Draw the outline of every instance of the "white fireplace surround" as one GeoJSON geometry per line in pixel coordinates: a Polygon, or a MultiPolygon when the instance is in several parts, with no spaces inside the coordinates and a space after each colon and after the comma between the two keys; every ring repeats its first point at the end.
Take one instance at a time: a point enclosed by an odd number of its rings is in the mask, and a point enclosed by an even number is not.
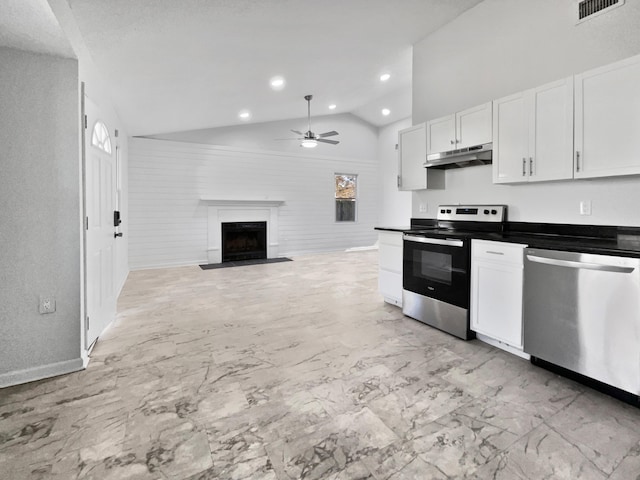
{"type": "Polygon", "coordinates": [[[221,224],[228,222],[252,222],[267,221],[267,258],[278,258],[278,208],[285,202],[281,200],[259,199],[223,199],[211,197],[201,197],[201,201],[205,202],[208,207],[208,245],[207,250],[208,264],[222,263],[222,247],[221,224]]]}

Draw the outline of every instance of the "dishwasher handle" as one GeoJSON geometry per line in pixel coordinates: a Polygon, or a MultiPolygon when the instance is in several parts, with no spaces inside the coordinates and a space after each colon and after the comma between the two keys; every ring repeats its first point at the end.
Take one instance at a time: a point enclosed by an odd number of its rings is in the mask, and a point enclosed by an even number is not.
{"type": "Polygon", "coordinates": [[[627,267],[586,262],[568,260],[556,259],[534,255],[527,254],[526,257],[529,261],[537,263],[579,269],[584,269],[618,273],[632,273],[635,269],[635,267],[627,267]]]}

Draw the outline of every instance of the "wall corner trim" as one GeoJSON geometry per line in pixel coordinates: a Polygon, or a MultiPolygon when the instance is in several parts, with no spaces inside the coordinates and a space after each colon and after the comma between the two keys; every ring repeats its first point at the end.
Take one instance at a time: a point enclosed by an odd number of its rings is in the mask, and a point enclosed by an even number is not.
{"type": "Polygon", "coordinates": [[[16,371],[0,374],[0,388],[8,387],[65,374],[84,369],[82,357],[77,359],[69,360],[16,371]]]}

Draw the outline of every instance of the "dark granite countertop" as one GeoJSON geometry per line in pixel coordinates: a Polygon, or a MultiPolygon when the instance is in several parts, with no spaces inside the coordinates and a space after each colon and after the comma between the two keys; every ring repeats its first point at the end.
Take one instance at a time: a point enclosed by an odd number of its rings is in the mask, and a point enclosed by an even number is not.
{"type": "MultiPolygon", "coordinates": [[[[640,227],[585,225],[535,223],[526,222],[505,222],[503,232],[480,232],[472,234],[471,238],[524,244],[536,248],[608,255],[640,258],[640,227]]],[[[376,230],[402,232],[436,224],[436,220],[426,219],[412,219],[410,227],[376,227],[376,230]]]]}
{"type": "Polygon", "coordinates": [[[403,232],[411,230],[411,226],[400,226],[398,227],[377,227],[373,228],[376,230],[383,231],[400,232],[403,232]]]}
{"type": "Polygon", "coordinates": [[[560,235],[554,234],[514,232],[505,232],[501,233],[481,233],[473,238],[523,244],[536,248],[608,255],[640,258],[640,234],[631,235],[625,234],[620,234],[612,238],[606,238],[560,235]]]}

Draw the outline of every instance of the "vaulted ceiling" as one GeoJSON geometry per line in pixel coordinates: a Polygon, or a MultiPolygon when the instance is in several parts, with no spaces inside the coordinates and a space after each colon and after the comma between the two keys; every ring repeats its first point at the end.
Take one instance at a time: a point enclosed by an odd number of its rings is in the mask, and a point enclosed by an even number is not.
{"type": "MultiPolygon", "coordinates": [[[[238,113],[245,108],[251,112],[250,123],[305,117],[306,111],[305,94],[313,94],[312,115],[351,112],[377,127],[411,115],[411,77],[412,45],[482,0],[151,0],[68,0],[80,32],[97,68],[108,84],[117,109],[130,134],[145,135],[240,124],[238,113]],[[285,88],[274,92],[268,81],[277,74],[286,78],[285,88]],[[387,82],[381,82],[379,76],[387,72],[392,75],[387,82]],[[388,108],[392,114],[383,117],[381,108],[388,108]],[[327,109],[331,102],[338,107],[332,111],[327,109]]],[[[43,4],[46,0],[0,0],[5,3],[43,4]]]]}

